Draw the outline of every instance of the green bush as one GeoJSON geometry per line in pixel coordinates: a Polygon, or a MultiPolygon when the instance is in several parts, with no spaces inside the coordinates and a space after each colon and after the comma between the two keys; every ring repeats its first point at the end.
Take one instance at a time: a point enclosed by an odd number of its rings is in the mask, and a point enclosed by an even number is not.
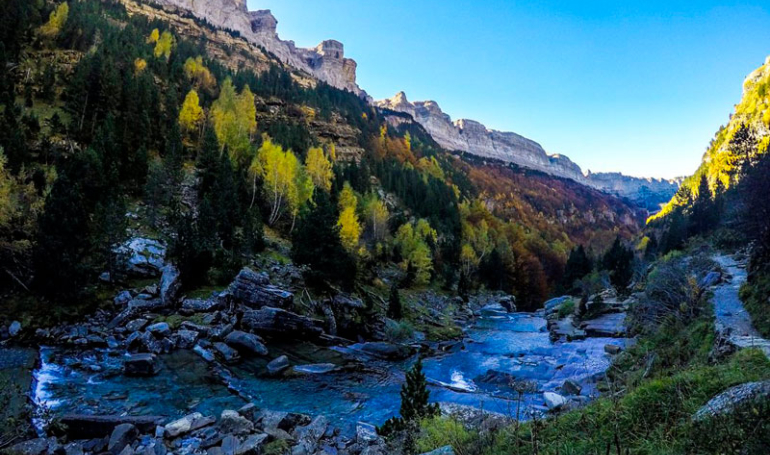
{"type": "Polygon", "coordinates": [[[471,454],[471,445],[475,438],[462,424],[453,419],[442,417],[433,417],[435,418],[424,419],[421,423],[421,428],[416,443],[417,452],[422,453],[429,452],[445,446],[452,446],[457,455],[471,454]]]}
{"type": "Polygon", "coordinates": [[[575,308],[575,302],[573,299],[569,299],[562,304],[559,309],[558,314],[559,318],[562,319],[570,315],[574,314],[575,308]]]}
{"type": "Polygon", "coordinates": [[[770,299],[770,274],[759,273],[755,276],[752,276],[749,282],[742,287],[740,292],[740,296],[744,303],[747,310],[751,316],[754,325],[761,334],[766,337],[770,337],[770,299]]]}

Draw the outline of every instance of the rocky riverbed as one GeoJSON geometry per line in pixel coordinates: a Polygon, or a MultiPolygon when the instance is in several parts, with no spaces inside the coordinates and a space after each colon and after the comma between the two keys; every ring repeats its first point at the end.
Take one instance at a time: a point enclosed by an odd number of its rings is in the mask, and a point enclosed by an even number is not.
{"type": "Polygon", "coordinates": [[[463,336],[455,341],[429,342],[416,337],[405,343],[388,342],[381,332],[390,321],[375,319],[362,328],[357,341],[338,335],[351,333],[352,321],[366,309],[362,301],[341,294],[313,311],[326,316],[326,321],[299,314],[292,290],[266,274],[244,269],[227,289],[203,299],[187,299],[180,295],[176,269],[159,261],[160,245],[147,248],[138,242],[144,255],[129,254],[129,266],[144,276],[159,276],[157,285],[126,289],[116,294],[113,311],[100,311],[86,322],[37,331],[28,339],[41,346],[29,396],[40,411],[35,423],[42,438],[48,423],[66,422],[65,439],[42,439],[15,447],[16,452],[37,455],[51,451],[54,445],[75,440],[79,445],[64,452],[76,454],[109,451],[115,455],[181,453],[258,453],[265,444],[283,440],[298,453],[382,453],[383,445],[372,429],[398,413],[405,372],[422,356],[433,400],[442,404],[443,409],[466,419],[476,417],[481,410],[502,418],[529,417],[581,405],[596,395],[612,357],[628,343],[613,316],[615,326],[566,337],[555,336],[553,315],[565,300],[547,303],[546,310],[536,313],[516,313],[513,297],[502,296],[480,299],[456,312],[455,319],[463,324],[463,336]],[[77,428],[100,427],[98,434],[79,434],[77,428]]]}

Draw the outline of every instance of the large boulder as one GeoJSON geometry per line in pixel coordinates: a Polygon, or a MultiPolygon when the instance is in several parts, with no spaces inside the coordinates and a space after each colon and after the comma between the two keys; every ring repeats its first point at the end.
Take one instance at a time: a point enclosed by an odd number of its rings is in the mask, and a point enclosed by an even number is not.
{"type": "Polygon", "coordinates": [[[164,265],[166,253],[166,246],[159,241],[151,239],[137,237],[130,239],[113,251],[123,264],[127,273],[134,276],[143,277],[156,277],[160,275],[160,271],[164,265]]]}
{"type": "Polygon", "coordinates": [[[550,392],[544,392],[543,396],[545,403],[549,410],[557,410],[562,408],[568,403],[568,399],[563,396],[556,393],[550,392]]]}
{"type": "Polygon", "coordinates": [[[268,363],[267,368],[269,374],[274,376],[282,373],[290,367],[290,363],[288,357],[284,355],[279,357],[268,363]]]}
{"type": "Polygon", "coordinates": [[[163,338],[169,336],[171,333],[171,329],[168,323],[164,322],[160,322],[151,325],[146,328],[146,331],[152,334],[158,338],[163,338]]]}
{"type": "Polygon", "coordinates": [[[229,364],[233,364],[238,363],[241,359],[239,353],[237,351],[226,344],[221,342],[218,342],[213,345],[215,350],[217,354],[225,363],[229,364]]]}
{"type": "Polygon", "coordinates": [[[169,264],[161,269],[162,274],[159,288],[159,292],[162,305],[166,307],[171,306],[176,303],[182,285],[180,271],[174,266],[169,264]]]}
{"type": "Polygon", "coordinates": [[[279,308],[289,308],[293,303],[293,294],[270,284],[268,276],[263,273],[258,273],[248,268],[244,268],[239,273],[229,288],[229,292],[233,299],[240,303],[252,308],[272,307],[279,308]]]}
{"type": "Polygon", "coordinates": [[[710,418],[723,416],[751,409],[756,408],[762,403],[770,403],[770,381],[762,381],[742,384],[728,389],[710,400],[707,404],[697,411],[693,418],[696,421],[702,421],[710,418]]]}
{"type": "Polygon", "coordinates": [[[254,424],[236,411],[230,410],[224,410],[221,414],[219,423],[218,425],[220,433],[224,434],[237,435],[235,436],[251,434],[254,430],[254,424]]]}
{"type": "Polygon", "coordinates": [[[128,359],[124,362],[124,374],[127,376],[142,377],[155,376],[160,370],[160,362],[155,354],[144,353],[142,354],[138,354],[130,355],[128,359]]]}
{"type": "Polygon", "coordinates": [[[193,312],[198,313],[208,313],[216,311],[222,309],[222,305],[218,299],[210,299],[206,300],[198,299],[185,299],[182,303],[182,309],[193,312]]]}
{"type": "Polygon", "coordinates": [[[409,358],[414,352],[412,348],[408,346],[383,342],[371,342],[367,343],[363,343],[358,346],[360,350],[372,356],[386,360],[403,360],[409,358]]]}
{"type": "Polygon", "coordinates": [[[212,424],[216,421],[212,416],[205,417],[200,413],[196,412],[169,423],[164,428],[164,433],[167,439],[173,439],[212,424]]]}
{"type": "Polygon", "coordinates": [[[511,313],[515,312],[517,309],[516,304],[516,300],[515,296],[508,295],[501,298],[498,303],[508,312],[511,313]]]}
{"type": "Polygon", "coordinates": [[[10,337],[15,337],[21,332],[22,328],[21,323],[18,321],[13,321],[10,325],[8,329],[8,334],[9,332],[10,337]]]}
{"type": "Polygon", "coordinates": [[[6,449],[2,453],[10,455],[45,455],[53,451],[56,445],[56,438],[50,437],[52,438],[38,438],[21,442],[14,445],[6,449]]]}
{"type": "Polygon", "coordinates": [[[125,447],[129,445],[138,437],[139,433],[136,427],[133,424],[127,423],[116,426],[110,437],[108,445],[108,451],[114,455],[119,455],[125,447]]]}
{"type": "Polygon", "coordinates": [[[256,335],[240,331],[233,331],[225,337],[225,343],[230,346],[236,349],[243,354],[255,356],[268,356],[268,351],[260,338],[256,335]]]}
{"type": "Polygon", "coordinates": [[[242,326],[255,333],[282,338],[305,339],[309,337],[313,338],[317,337],[323,333],[323,323],[321,321],[303,316],[281,309],[270,307],[265,307],[258,310],[245,312],[241,321],[242,326]]]}
{"type": "Polygon", "coordinates": [[[235,451],[235,455],[262,455],[264,447],[267,443],[270,437],[266,434],[255,434],[247,437],[240,443],[235,451]]]}
{"type": "Polygon", "coordinates": [[[127,338],[126,342],[127,350],[131,353],[150,353],[159,354],[163,352],[163,345],[150,333],[146,331],[144,332],[134,332],[127,338]]]}

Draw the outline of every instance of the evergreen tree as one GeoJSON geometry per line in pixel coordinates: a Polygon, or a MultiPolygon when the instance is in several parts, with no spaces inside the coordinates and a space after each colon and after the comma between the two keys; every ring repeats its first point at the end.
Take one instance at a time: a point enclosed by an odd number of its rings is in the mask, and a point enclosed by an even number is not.
{"type": "Polygon", "coordinates": [[[618,236],[610,249],[605,255],[602,262],[603,268],[610,272],[610,282],[619,290],[623,290],[628,286],[633,276],[633,252],[625,247],[618,236]]]}
{"type": "Polygon", "coordinates": [[[566,290],[571,290],[577,280],[580,280],[591,272],[593,268],[593,264],[591,260],[588,256],[583,245],[579,245],[578,247],[573,249],[571,252],[565,267],[563,282],[563,285],[566,290]]]}
{"type": "Polygon", "coordinates": [[[293,236],[292,257],[297,265],[308,265],[310,270],[306,273],[306,277],[313,286],[325,287],[327,282],[338,283],[347,288],[351,288],[354,282],[356,274],[356,264],[354,258],[350,256],[341,244],[337,224],[337,215],[329,195],[323,191],[315,192],[315,206],[301,217],[293,236]]]}
{"type": "Polygon", "coordinates": [[[393,285],[391,287],[388,304],[387,315],[390,318],[397,321],[402,319],[403,315],[403,307],[400,295],[397,286],[393,285]]]}
{"type": "Polygon", "coordinates": [[[240,217],[240,209],[234,173],[230,159],[228,155],[224,153],[221,156],[218,168],[217,178],[212,195],[214,201],[213,205],[217,222],[219,236],[225,249],[231,250],[233,245],[235,230],[239,223],[240,217]]]}
{"type": "Polygon", "coordinates": [[[714,227],[718,220],[718,216],[707,177],[704,173],[700,178],[697,197],[694,199],[690,214],[689,231],[688,235],[693,236],[703,234],[714,227]]]}
{"type": "Polygon", "coordinates": [[[378,433],[382,435],[389,435],[396,431],[403,430],[407,425],[415,423],[422,419],[438,416],[440,412],[439,404],[429,404],[430,393],[427,387],[427,381],[423,371],[422,359],[420,359],[406,375],[406,380],[401,390],[401,395],[400,418],[390,418],[382,427],[378,428],[378,433]]]}

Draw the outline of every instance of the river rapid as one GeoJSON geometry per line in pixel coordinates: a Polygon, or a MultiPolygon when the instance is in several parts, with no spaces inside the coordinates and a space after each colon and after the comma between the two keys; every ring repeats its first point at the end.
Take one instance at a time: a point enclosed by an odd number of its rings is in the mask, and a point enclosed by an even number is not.
{"type": "MultiPolygon", "coordinates": [[[[288,345],[269,345],[272,358],[286,353],[296,370],[287,377],[271,378],[265,374],[266,359],[248,359],[235,366],[213,367],[192,351],[178,351],[161,357],[163,368],[156,377],[133,378],[122,375],[123,352],[105,349],[79,350],[41,347],[39,367],[34,371],[33,400],[55,414],[81,413],[90,414],[181,416],[194,411],[217,416],[223,409],[237,409],[250,401],[264,409],[325,415],[344,432],[353,432],[358,421],[379,424],[398,413],[400,402],[399,392],[406,372],[416,360],[416,356],[405,361],[391,362],[370,357],[355,345],[343,347],[320,347],[305,342],[288,345]]],[[[560,392],[565,380],[571,380],[583,387],[577,401],[586,401],[597,394],[597,386],[612,361],[604,348],[609,344],[624,347],[628,340],[609,338],[589,338],[579,341],[551,343],[543,313],[507,313],[496,307],[488,307],[465,331],[464,339],[444,352],[424,358],[424,370],[430,386],[431,401],[469,407],[514,417],[518,407],[522,418],[545,410],[543,392],[560,392]],[[521,394],[513,384],[528,384],[521,394]]]]}

